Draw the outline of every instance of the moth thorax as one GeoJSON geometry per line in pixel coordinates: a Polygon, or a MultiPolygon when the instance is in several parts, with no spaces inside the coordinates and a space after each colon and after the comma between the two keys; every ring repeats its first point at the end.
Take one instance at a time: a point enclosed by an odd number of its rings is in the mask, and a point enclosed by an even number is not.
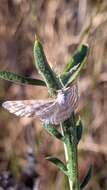
{"type": "Polygon", "coordinates": [[[58,92],[57,99],[58,103],[62,105],[65,103],[65,95],[63,91],[59,91],[61,92],[58,92]]]}

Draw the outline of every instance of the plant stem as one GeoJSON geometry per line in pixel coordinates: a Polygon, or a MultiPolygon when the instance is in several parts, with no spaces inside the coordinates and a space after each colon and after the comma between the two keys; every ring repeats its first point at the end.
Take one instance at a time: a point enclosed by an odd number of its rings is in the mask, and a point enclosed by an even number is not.
{"type": "Polygon", "coordinates": [[[70,119],[61,124],[62,131],[65,138],[65,142],[64,146],[65,152],[66,161],[67,165],[68,173],[69,182],[70,190],[80,190],[79,184],[78,173],[78,167],[77,150],[77,137],[76,133],[75,120],[74,113],[72,114],[70,119]]]}
{"type": "MultiPolygon", "coordinates": [[[[77,140],[76,127],[74,113],[72,113],[71,118],[67,120],[61,124],[62,130],[64,137],[64,143],[66,160],[68,172],[68,176],[69,180],[70,190],[80,190],[78,176],[78,170],[77,151],[77,140]]],[[[42,45],[38,40],[36,40],[34,46],[34,56],[36,64],[36,66],[40,74],[41,74],[45,81],[49,91],[51,95],[52,96],[56,95],[57,90],[61,88],[61,84],[57,77],[56,78],[55,74],[50,67],[45,56],[42,45]]],[[[50,130],[49,131],[50,133],[50,130]]],[[[51,131],[52,133],[52,130],[51,131]]]]}

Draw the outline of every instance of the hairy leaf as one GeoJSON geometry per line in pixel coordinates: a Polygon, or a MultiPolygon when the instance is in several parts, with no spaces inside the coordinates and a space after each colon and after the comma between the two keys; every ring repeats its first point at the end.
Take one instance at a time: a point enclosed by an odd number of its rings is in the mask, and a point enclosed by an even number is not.
{"type": "Polygon", "coordinates": [[[76,80],[80,73],[86,63],[88,52],[88,46],[86,45],[82,45],[80,49],[71,59],[68,63],[63,73],[60,77],[62,81],[62,83],[66,86],[67,86],[71,83],[76,80]]]}
{"type": "Polygon", "coordinates": [[[46,158],[46,159],[54,164],[66,175],[68,175],[67,172],[67,168],[64,163],[60,160],[58,158],[49,156],[49,157],[46,158]]]}
{"type": "Polygon", "coordinates": [[[57,92],[55,91],[59,89],[59,83],[55,73],[54,72],[51,68],[50,65],[49,65],[43,49],[42,45],[38,39],[36,39],[34,45],[34,54],[35,64],[38,71],[41,75],[46,83],[50,94],[53,95],[57,94],[55,93],[57,92]]]}
{"type": "Polygon", "coordinates": [[[88,54],[89,48],[87,44],[82,44],[79,48],[78,50],[68,62],[64,70],[64,72],[69,72],[71,69],[72,68],[77,65],[83,62],[86,57],[88,54]]]}
{"type": "Polygon", "coordinates": [[[80,119],[80,117],[76,124],[77,136],[77,142],[78,144],[82,136],[83,127],[82,122],[80,119]]]}
{"type": "Polygon", "coordinates": [[[44,123],[43,126],[51,135],[62,141],[64,140],[64,138],[62,134],[54,127],[50,124],[48,124],[44,123]]]}
{"type": "Polygon", "coordinates": [[[41,80],[37,79],[34,79],[27,77],[22,76],[15,73],[10,72],[6,71],[0,71],[0,78],[3,79],[16,83],[26,85],[33,85],[42,86],[46,86],[45,82],[41,80]]]}
{"type": "Polygon", "coordinates": [[[84,178],[82,184],[80,186],[81,190],[82,189],[87,185],[90,180],[92,176],[92,172],[93,168],[91,164],[90,166],[85,177],[84,178]]]}

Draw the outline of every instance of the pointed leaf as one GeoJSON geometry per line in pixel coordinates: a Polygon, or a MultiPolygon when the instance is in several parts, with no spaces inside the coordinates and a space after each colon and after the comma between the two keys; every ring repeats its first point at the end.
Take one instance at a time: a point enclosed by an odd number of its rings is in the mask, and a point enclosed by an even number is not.
{"type": "Polygon", "coordinates": [[[0,71],[0,78],[3,79],[16,83],[20,84],[29,85],[46,86],[45,82],[41,80],[37,79],[34,79],[27,77],[22,76],[11,72],[5,71],[0,71]]]}
{"type": "Polygon", "coordinates": [[[43,126],[51,135],[62,141],[64,141],[64,138],[62,134],[54,127],[50,124],[48,124],[44,123],[43,126]]]}
{"type": "Polygon", "coordinates": [[[36,39],[34,45],[34,56],[36,68],[38,69],[38,71],[41,75],[46,83],[49,90],[49,93],[52,95],[56,95],[56,90],[60,89],[59,88],[59,83],[58,79],[48,63],[47,59],[44,52],[42,45],[38,39],[36,39]]]}
{"type": "Polygon", "coordinates": [[[75,81],[80,74],[81,71],[81,72],[85,64],[87,63],[86,59],[83,61],[83,63],[81,63],[81,64],[73,75],[70,76],[70,74],[68,73],[67,80],[62,81],[65,86],[69,86],[72,82],[75,81]],[[69,77],[68,76],[69,76],[69,77]],[[66,81],[66,82],[65,82],[66,81]]]}
{"type": "Polygon", "coordinates": [[[84,178],[82,184],[80,186],[81,190],[82,189],[87,185],[90,180],[92,176],[92,174],[93,168],[91,164],[90,166],[85,177],[84,178]]]}
{"type": "Polygon", "coordinates": [[[68,64],[64,71],[64,72],[60,77],[62,81],[62,83],[66,86],[67,86],[75,80],[76,80],[80,73],[86,63],[88,52],[88,46],[84,45],[82,45],[79,52],[77,52],[77,55],[76,53],[68,64]]]}
{"type": "Polygon", "coordinates": [[[87,44],[82,44],[79,48],[78,50],[69,61],[67,64],[67,65],[64,70],[64,72],[69,72],[71,69],[72,68],[77,65],[83,62],[87,55],[89,50],[89,48],[87,44]]]}
{"type": "Polygon", "coordinates": [[[54,164],[66,175],[68,175],[67,170],[67,168],[64,163],[60,160],[58,158],[49,156],[49,157],[46,158],[46,159],[54,164]]]}
{"type": "Polygon", "coordinates": [[[78,144],[82,136],[83,129],[82,120],[81,122],[80,117],[76,124],[77,136],[77,142],[78,144]]]}

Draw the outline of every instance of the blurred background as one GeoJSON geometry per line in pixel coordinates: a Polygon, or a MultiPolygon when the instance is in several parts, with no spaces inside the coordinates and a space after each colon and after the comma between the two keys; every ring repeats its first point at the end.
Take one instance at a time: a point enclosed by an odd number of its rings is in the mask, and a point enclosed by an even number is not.
{"type": "MultiPolygon", "coordinates": [[[[33,48],[35,33],[38,34],[44,47],[47,58],[50,64],[57,73],[61,73],[66,63],[77,48],[80,43],[88,43],[90,48],[90,52],[87,66],[81,74],[79,82],[80,96],[80,100],[77,112],[81,115],[84,127],[84,131],[82,139],[79,145],[79,166],[80,180],[82,180],[91,162],[94,166],[93,177],[88,185],[87,184],[86,190],[107,190],[107,62],[106,64],[107,56],[107,0],[23,0],[0,0],[0,70],[6,70],[27,76],[38,78],[40,78],[34,65],[33,48]]],[[[0,111],[0,179],[3,183],[2,175],[4,171],[11,172],[17,184],[18,183],[24,184],[23,174],[31,172],[37,174],[38,187],[34,190],[50,190],[69,189],[67,179],[57,168],[44,159],[48,155],[56,155],[64,161],[63,145],[57,140],[52,137],[43,129],[40,120],[34,119],[18,118],[1,108],[0,111]]],[[[48,96],[46,88],[42,87],[26,86],[17,85],[7,81],[0,80],[0,100],[37,99],[46,99],[48,96]]]]}

